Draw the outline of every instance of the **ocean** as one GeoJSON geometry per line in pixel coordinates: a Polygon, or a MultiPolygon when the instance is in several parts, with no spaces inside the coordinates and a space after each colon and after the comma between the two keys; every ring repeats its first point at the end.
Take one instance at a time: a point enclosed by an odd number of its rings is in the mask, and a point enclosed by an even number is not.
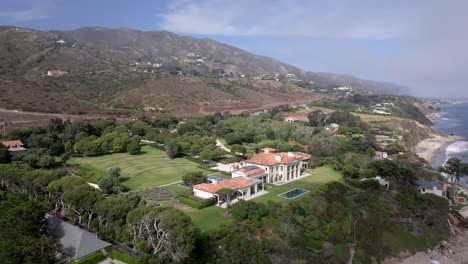
{"type": "MultiPolygon", "coordinates": [[[[437,131],[450,135],[455,135],[468,138],[468,103],[460,104],[440,106],[441,112],[433,121],[434,125],[432,128],[437,131]]],[[[435,166],[437,167],[443,165],[448,158],[452,157],[456,157],[464,162],[468,163],[468,141],[457,141],[448,145],[446,149],[441,151],[438,155],[435,166]]],[[[468,186],[468,178],[464,177],[461,181],[461,184],[468,186]]]]}

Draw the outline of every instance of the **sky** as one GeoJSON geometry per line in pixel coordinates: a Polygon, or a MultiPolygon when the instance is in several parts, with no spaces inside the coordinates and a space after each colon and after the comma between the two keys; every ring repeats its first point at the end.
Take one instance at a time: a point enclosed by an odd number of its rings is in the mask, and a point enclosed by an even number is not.
{"type": "Polygon", "coordinates": [[[11,25],[42,30],[65,30],[88,26],[98,26],[116,28],[124,27],[148,31],[155,30],[168,30],[179,34],[212,39],[235,46],[256,54],[270,56],[308,71],[344,73],[379,81],[388,81],[407,86],[414,95],[443,98],[468,98],[468,14],[468,0],[394,0],[390,1],[362,0],[334,0],[312,1],[290,0],[286,1],[272,0],[201,0],[197,1],[179,0],[174,1],[152,0],[1,0],[0,13],[0,25],[11,25]]]}

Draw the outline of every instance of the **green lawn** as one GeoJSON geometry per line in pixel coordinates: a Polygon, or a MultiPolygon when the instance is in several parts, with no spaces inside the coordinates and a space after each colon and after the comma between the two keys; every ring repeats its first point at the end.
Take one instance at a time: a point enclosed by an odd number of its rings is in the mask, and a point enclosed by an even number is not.
{"type": "Polygon", "coordinates": [[[233,219],[231,217],[223,216],[226,209],[215,206],[211,206],[200,210],[189,212],[185,211],[186,214],[190,216],[195,225],[200,229],[202,233],[208,231],[215,229],[221,225],[225,223],[229,223],[233,219]]]}
{"type": "Polygon", "coordinates": [[[308,173],[312,174],[310,176],[294,181],[280,186],[272,185],[272,187],[268,189],[267,188],[268,194],[263,195],[256,198],[252,199],[252,201],[259,202],[265,202],[269,201],[280,202],[286,202],[297,199],[302,198],[300,196],[294,199],[289,199],[278,196],[278,195],[288,191],[295,188],[299,188],[308,190],[312,192],[316,190],[321,186],[329,182],[342,180],[342,175],[338,172],[329,167],[324,166],[314,169],[307,170],[307,174],[308,173]]]}
{"type": "MultiPolygon", "coordinates": [[[[305,178],[280,186],[274,186],[268,190],[269,193],[253,199],[252,201],[259,202],[266,202],[269,200],[276,202],[287,202],[292,200],[277,196],[277,195],[295,188],[299,188],[306,189],[310,191],[314,191],[324,184],[333,181],[338,181],[342,180],[342,175],[338,172],[328,167],[320,167],[306,172],[313,174],[305,178]]],[[[232,218],[224,216],[225,209],[215,206],[214,206],[190,212],[185,211],[186,214],[190,216],[195,225],[203,232],[209,231],[215,229],[221,225],[232,221],[232,218]]],[[[174,186],[167,186],[170,188],[177,188],[174,186]]],[[[295,199],[301,199],[299,197],[295,199]]]]}
{"type": "Polygon", "coordinates": [[[103,175],[107,175],[111,167],[120,167],[122,171],[122,179],[128,178],[122,184],[132,189],[143,189],[181,181],[183,175],[189,172],[197,171],[203,171],[211,175],[212,173],[206,170],[199,168],[199,164],[184,158],[179,158],[171,160],[166,155],[164,151],[146,145],[142,147],[142,154],[136,155],[130,155],[126,153],[111,154],[95,157],[79,157],[70,159],[68,164],[77,164],[84,170],[87,180],[93,182],[97,182],[103,175]]]}

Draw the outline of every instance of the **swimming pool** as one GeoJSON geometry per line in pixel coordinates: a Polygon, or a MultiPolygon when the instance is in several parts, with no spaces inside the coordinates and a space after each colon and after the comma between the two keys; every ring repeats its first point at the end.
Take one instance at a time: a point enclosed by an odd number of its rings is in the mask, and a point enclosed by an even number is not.
{"type": "Polygon", "coordinates": [[[300,189],[296,188],[289,191],[278,195],[278,196],[289,199],[293,199],[304,194],[309,192],[308,190],[300,189]]]}

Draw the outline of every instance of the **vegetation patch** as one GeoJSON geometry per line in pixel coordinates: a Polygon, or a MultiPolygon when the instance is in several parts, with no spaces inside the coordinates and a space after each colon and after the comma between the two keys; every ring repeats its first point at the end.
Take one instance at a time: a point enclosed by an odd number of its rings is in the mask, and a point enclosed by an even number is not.
{"type": "Polygon", "coordinates": [[[229,216],[225,215],[226,210],[222,208],[216,206],[212,206],[203,209],[192,212],[185,212],[193,221],[195,226],[199,228],[202,233],[216,229],[220,226],[224,224],[231,223],[233,219],[229,216]]]}
{"type": "Polygon", "coordinates": [[[105,257],[102,252],[98,252],[92,255],[78,261],[75,261],[73,260],[69,263],[74,264],[96,264],[105,259],[105,257]]]}
{"type": "Polygon", "coordinates": [[[131,255],[118,251],[114,249],[110,249],[109,252],[110,257],[113,259],[119,260],[124,262],[128,264],[138,264],[139,262],[139,258],[131,256],[131,255]]]}

